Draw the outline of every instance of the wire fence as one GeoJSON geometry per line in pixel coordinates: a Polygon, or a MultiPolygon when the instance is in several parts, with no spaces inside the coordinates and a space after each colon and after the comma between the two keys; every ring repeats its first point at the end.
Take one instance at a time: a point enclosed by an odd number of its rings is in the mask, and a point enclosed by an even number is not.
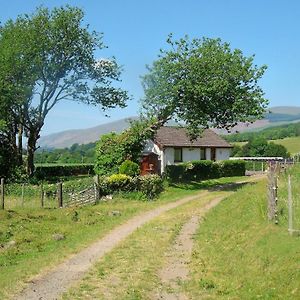
{"type": "Polygon", "coordinates": [[[267,188],[268,210],[268,219],[276,224],[279,224],[286,227],[290,234],[300,233],[300,165],[296,163],[295,165],[286,165],[282,164],[277,164],[269,165],[268,170],[268,184],[267,188]]]}
{"type": "Polygon", "coordinates": [[[99,197],[94,177],[86,177],[86,178],[63,182],[53,183],[52,184],[48,183],[32,184],[26,182],[24,183],[20,183],[6,184],[2,178],[0,187],[1,203],[0,208],[10,210],[8,209],[21,208],[54,208],[71,206],[76,205],[83,205],[97,202],[99,197]]]}

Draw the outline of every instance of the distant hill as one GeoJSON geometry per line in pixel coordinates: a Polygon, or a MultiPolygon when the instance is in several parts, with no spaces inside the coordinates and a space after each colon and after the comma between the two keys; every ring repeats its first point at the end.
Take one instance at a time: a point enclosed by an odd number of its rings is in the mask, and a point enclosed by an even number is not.
{"type": "Polygon", "coordinates": [[[129,124],[130,120],[134,120],[138,117],[131,117],[100,125],[95,127],[84,129],[77,129],[64,131],[52,134],[46,136],[42,136],[39,141],[39,146],[42,148],[49,148],[47,149],[56,148],[62,148],[69,147],[76,143],[81,144],[85,144],[97,141],[101,135],[106,134],[113,131],[118,133],[129,127],[130,123],[129,124]]]}
{"type": "MultiPolygon", "coordinates": [[[[112,131],[120,132],[129,127],[129,120],[137,119],[137,117],[133,117],[124,119],[107,123],[92,128],[73,130],[69,130],[45,136],[41,137],[39,141],[39,146],[42,148],[62,148],[69,147],[76,143],[81,144],[85,144],[97,141],[100,137],[102,135],[112,131]]],[[[270,114],[268,111],[263,119],[257,121],[252,124],[244,124],[242,123],[233,128],[232,132],[258,131],[269,127],[298,122],[300,121],[300,107],[282,106],[269,108],[270,114]]]]}
{"type": "MultiPolygon", "coordinates": [[[[257,121],[252,124],[239,123],[236,127],[232,128],[231,133],[239,132],[256,131],[275,126],[283,125],[293,123],[300,122],[300,107],[294,106],[280,106],[274,107],[269,108],[263,119],[257,121]]],[[[218,131],[223,134],[227,134],[227,132],[222,131],[218,131]]]]}

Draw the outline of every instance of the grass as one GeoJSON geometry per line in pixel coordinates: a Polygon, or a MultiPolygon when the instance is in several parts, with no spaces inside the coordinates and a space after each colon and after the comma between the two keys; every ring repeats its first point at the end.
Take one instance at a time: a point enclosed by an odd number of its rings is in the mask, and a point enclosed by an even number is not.
{"type": "MultiPolygon", "coordinates": [[[[279,225],[274,225],[266,220],[266,182],[264,181],[254,186],[247,186],[220,204],[217,208],[207,215],[206,219],[198,231],[195,241],[195,246],[190,267],[191,278],[185,285],[185,289],[193,299],[217,299],[221,298],[232,299],[300,299],[299,283],[300,279],[299,264],[300,257],[299,246],[299,237],[290,237],[287,230],[286,187],[285,175],[280,178],[279,195],[279,206],[280,210],[279,225]]],[[[292,171],[298,179],[298,187],[300,182],[299,167],[292,171]]],[[[300,216],[299,206],[295,214],[300,216]]]]}
{"type": "Polygon", "coordinates": [[[188,195],[195,194],[201,189],[206,189],[213,186],[225,183],[233,182],[241,178],[220,178],[220,179],[205,181],[201,183],[182,184],[174,186],[169,186],[156,201],[147,202],[117,198],[111,201],[101,203],[97,205],[78,208],[58,209],[49,208],[45,209],[36,208],[20,207],[0,212],[0,299],[4,299],[21,288],[26,280],[46,269],[57,264],[73,253],[77,252],[95,240],[100,238],[111,229],[137,214],[151,209],[168,202],[174,201],[188,195]],[[53,235],[58,233],[63,234],[66,238],[59,241],[53,240],[53,235]],[[109,213],[114,210],[121,211],[121,216],[113,216],[109,213]],[[10,242],[14,243],[9,248],[10,242]]]}
{"type": "Polygon", "coordinates": [[[298,137],[290,137],[282,139],[277,140],[273,140],[274,143],[283,145],[284,146],[287,148],[288,152],[292,153],[290,154],[295,154],[300,153],[300,136],[296,136],[298,137]]]}

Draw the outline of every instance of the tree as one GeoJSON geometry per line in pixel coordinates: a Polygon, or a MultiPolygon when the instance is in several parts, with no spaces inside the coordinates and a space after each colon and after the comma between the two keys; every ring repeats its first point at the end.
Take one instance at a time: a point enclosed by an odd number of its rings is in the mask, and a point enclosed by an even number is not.
{"type": "Polygon", "coordinates": [[[273,143],[275,142],[269,142],[265,139],[261,137],[257,137],[259,138],[254,138],[249,141],[248,143],[243,146],[241,152],[241,156],[258,157],[282,157],[286,158],[290,157],[290,155],[287,150],[285,146],[278,144],[273,143]]]}
{"type": "Polygon", "coordinates": [[[102,136],[96,146],[96,151],[95,172],[100,175],[105,175],[117,173],[121,164],[127,159],[139,164],[141,154],[148,139],[152,138],[155,132],[156,120],[148,119],[142,119],[135,121],[131,121],[131,127],[119,134],[113,132],[102,136]]]}
{"type": "MultiPolygon", "coordinates": [[[[29,175],[33,175],[34,167],[33,160],[41,130],[49,111],[64,99],[101,107],[104,110],[118,106],[125,107],[128,97],[126,92],[112,86],[113,82],[119,81],[121,71],[114,58],[97,60],[95,52],[105,47],[102,42],[102,35],[89,30],[88,26],[83,25],[84,14],[82,10],[74,7],[67,6],[59,8],[55,8],[51,11],[45,8],[40,8],[32,15],[19,16],[16,21],[9,20],[0,30],[0,47],[5,48],[5,56],[3,60],[10,68],[14,68],[11,62],[18,61],[17,71],[30,75],[27,79],[27,97],[22,99],[22,103],[18,106],[18,110],[14,110],[14,116],[22,126],[28,139],[27,146],[27,170],[29,175]]],[[[17,83],[19,79],[17,76],[13,78],[17,83]]]]}
{"type": "Polygon", "coordinates": [[[146,97],[141,101],[145,115],[157,116],[158,122],[161,125],[171,118],[184,121],[190,131],[192,137],[199,133],[199,128],[215,127],[228,129],[240,122],[252,122],[263,115],[268,102],[263,96],[263,91],[258,85],[258,81],[266,71],[266,66],[259,67],[254,64],[254,57],[245,57],[240,49],[231,50],[229,43],[224,43],[219,39],[211,39],[207,38],[190,40],[186,37],[174,42],[171,34],[167,40],[170,50],[161,50],[159,57],[148,69],[148,74],[142,77],[142,81],[146,97]]]}
{"type": "Polygon", "coordinates": [[[268,144],[267,153],[266,151],[267,156],[274,157],[282,157],[286,158],[290,157],[290,153],[288,151],[286,147],[280,144],[276,144],[273,142],[269,142],[268,144]]]}

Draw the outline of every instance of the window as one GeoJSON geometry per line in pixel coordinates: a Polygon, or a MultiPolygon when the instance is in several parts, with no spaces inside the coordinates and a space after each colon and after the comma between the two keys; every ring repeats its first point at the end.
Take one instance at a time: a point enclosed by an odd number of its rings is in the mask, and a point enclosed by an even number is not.
{"type": "Polygon", "coordinates": [[[200,160],[205,160],[206,158],[206,153],[205,148],[200,148],[200,160]]]}
{"type": "Polygon", "coordinates": [[[182,162],[182,148],[174,148],[174,162],[182,162]]]}

